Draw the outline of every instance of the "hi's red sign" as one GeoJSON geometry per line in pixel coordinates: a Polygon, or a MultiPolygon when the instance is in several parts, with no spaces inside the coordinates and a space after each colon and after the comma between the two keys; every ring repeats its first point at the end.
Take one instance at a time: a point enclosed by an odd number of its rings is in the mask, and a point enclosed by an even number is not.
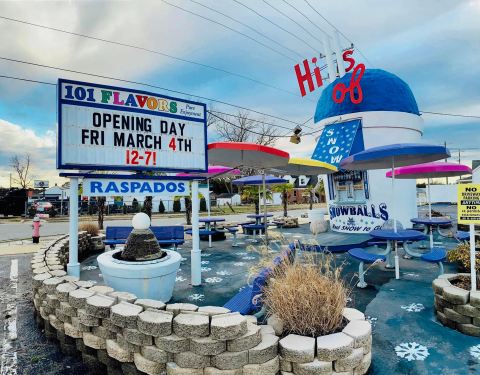
{"type": "MultiPolygon", "coordinates": [[[[345,69],[346,72],[353,70],[348,86],[340,82],[335,85],[332,94],[332,98],[335,103],[342,103],[344,100],[347,94],[349,94],[351,102],[355,104],[361,103],[363,99],[363,93],[360,84],[361,79],[365,71],[365,65],[361,63],[356,65],[355,59],[351,55],[353,54],[353,50],[348,50],[343,52],[342,56],[344,63],[345,61],[348,65],[345,69]]],[[[321,87],[323,83],[320,67],[316,66],[317,61],[317,57],[313,57],[311,61],[315,66],[312,73],[308,59],[303,60],[303,66],[304,72],[303,74],[299,63],[294,68],[299,87],[302,97],[306,95],[305,82],[308,86],[309,92],[313,92],[316,87],[321,87]],[[315,77],[315,83],[313,78],[313,77],[315,77]]]]}

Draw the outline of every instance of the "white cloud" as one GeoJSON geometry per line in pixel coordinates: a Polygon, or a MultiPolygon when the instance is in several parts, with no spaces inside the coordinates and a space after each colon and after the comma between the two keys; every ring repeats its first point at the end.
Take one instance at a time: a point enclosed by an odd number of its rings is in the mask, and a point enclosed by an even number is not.
{"type": "Polygon", "coordinates": [[[55,147],[56,145],[54,129],[47,130],[42,136],[33,130],[0,119],[0,186],[4,187],[9,186],[9,174],[12,173],[12,177],[16,178],[10,165],[10,158],[15,155],[22,157],[28,153],[31,157],[31,178],[48,179],[52,185],[54,182],[61,183],[65,180],[60,178],[55,168],[55,147]]]}

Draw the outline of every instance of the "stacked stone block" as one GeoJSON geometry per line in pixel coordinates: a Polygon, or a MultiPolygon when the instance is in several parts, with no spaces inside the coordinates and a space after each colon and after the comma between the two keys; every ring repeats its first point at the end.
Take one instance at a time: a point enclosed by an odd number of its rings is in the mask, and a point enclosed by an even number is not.
{"type": "Polygon", "coordinates": [[[372,343],[371,324],[367,321],[362,313],[355,309],[345,308],[343,315],[348,323],[341,332],[335,333],[314,338],[291,334],[281,339],[279,343],[280,359],[280,367],[283,375],[295,374],[299,375],[322,374],[347,374],[362,375],[367,373],[371,363],[371,349],[372,343]]]}
{"type": "Polygon", "coordinates": [[[433,281],[432,285],[434,292],[434,304],[438,320],[444,325],[468,335],[480,337],[480,291],[469,291],[455,286],[450,283],[460,276],[471,276],[468,274],[443,274],[433,281]]]}
{"type": "Polygon", "coordinates": [[[335,374],[365,374],[370,366],[371,356],[371,327],[359,310],[345,309],[344,316],[349,322],[342,332],[317,338],[289,335],[280,340],[271,325],[258,325],[255,317],[233,313],[223,307],[213,306],[200,307],[187,303],[165,304],[159,301],[147,299],[139,299],[131,293],[116,291],[111,288],[69,276],[61,269],[68,260],[68,237],[63,237],[41,248],[32,258],[34,305],[45,326],[46,336],[58,338],[65,353],[80,350],[86,366],[99,373],[117,374],[218,375],[335,374]]]}

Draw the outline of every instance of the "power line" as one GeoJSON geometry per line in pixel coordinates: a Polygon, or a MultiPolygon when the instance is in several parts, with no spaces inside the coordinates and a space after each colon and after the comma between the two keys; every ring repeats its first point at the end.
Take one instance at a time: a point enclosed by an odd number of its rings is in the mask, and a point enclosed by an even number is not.
{"type": "Polygon", "coordinates": [[[231,20],[240,24],[259,35],[265,38],[279,46],[286,49],[301,58],[303,58],[303,56],[299,53],[283,45],[267,35],[263,33],[243,22],[222,12],[210,7],[195,0],[188,0],[200,6],[210,10],[213,12],[217,13],[231,20]]]}
{"type": "Polygon", "coordinates": [[[323,33],[323,34],[328,35],[326,32],[310,19],[310,18],[297,8],[291,4],[286,1],[287,0],[282,0],[282,1],[301,15],[306,19],[319,30],[323,33]]]}
{"type": "Polygon", "coordinates": [[[258,16],[277,27],[278,28],[287,33],[293,37],[306,45],[310,48],[315,51],[317,49],[308,43],[304,40],[288,30],[283,27],[272,21],[268,18],[264,16],[252,8],[248,6],[237,0],[231,0],[233,1],[239,5],[240,5],[254,13],[258,16]]]}
{"type": "Polygon", "coordinates": [[[470,118],[480,119],[480,116],[474,115],[453,114],[451,113],[433,112],[427,111],[421,111],[421,114],[425,114],[438,115],[455,117],[470,118]]]}
{"type": "MultiPolygon", "coordinates": [[[[283,126],[276,124],[274,124],[271,122],[256,120],[255,121],[255,122],[264,124],[273,125],[280,128],[288,130],[290,133],[292,130],[292,129],[288,127],[283,126]]],[[[238,115],[222,112],[223,111],[214,110],[210,109],[209,112],[217,113],[220,114],[237,118],[241,118],[243,117],[238,115]]],[[[305,127],[313,130],[313,128],[309,126],[304,125],[309,122],[313,117],[311,117],[303,123],[301,125],[305,127]]]]}
{"type": "MultiPolygon", "coordinates": [[[[339,32],[339,34],[343,36],[347,41],[353,44],[354,44],[352,40],[348,37],[333,24],[316,9],[312,6],[308,0],[304,0],[311,9],[316,13],[328,24],[334,29],[339,32]]],[[[357,47],[356,48],[356,49],[365,59],[369,64],[373,66],[373,65],[361,50],[357,47]]]]}
{"type": "Polygon", "coordinates": [[[253,109],[237,105],[227,102],[198,95],[184,92],[182,91],[170,89],[164,87],[137,81],[124,79],[108,76],[85,72],[41,64],[8,58],[0,56],[0,60],[2,60],[29,65],[72,73],[79,74],[111,80],[159,89],[170,92],[183,95],[189,97],[193,97],[208,101],[214,102],[256,113],[265,116],[273,118],[289,123],[297,125],[302,125],[300,123],[277,116],[258,111],[253,109]]]}
{"type": "Polygon", "coordinates": [[[57,84],[43,81],[29,79],[18,77],[4,75],[0,75],[0,78],[5,78],[15,80],[23,81],[27,82],[44,84],[46,85],[57,86],[57,84]]]}
{"type": "Polygon", "coordinates": [[[265,0],[263,0],[263,2],[276,11],[294,23],[308,34],[314,39],[321,43],[323,46],[323,42],[314,35],[307,29],[306,28],[291,17],[280,10],[265,0]]]}
{"type": "MultiPolygon", "coordinates": [[[[265,136],[266,134],[247,129],[239,125],[233,123],[223,118],[208,110],[207,112],[211,114],[211,115],[228,124],[235,127],[243,130],[250,133],[262,136],[265,136]]],[[[282,138],[290,138],[290,136],[284,135],[268,135],[272,138],[277,138],[275,139],[282,138]]],[[[323,129],[319,129],[310,133],[303,134],[302,136],[306,136],[315,134],[319,132],[323,131],[323,129]]],[[[306,121],[308,122],[310,119],[306,121]]]]}
{"type": "Polygon", "coordinates": [[[187,13],[191,14],[208,21],[221,26],[242,36],[278,54],[283,56],[292,61],[296,60],[287,55],[282,52],[277,50],[262,42],[242,32],[222,23],[201,15],[192,11],[186,9],[177,5],[171,3],[165,0],[160,0],[170,6],[181,10],[187,13]]]}
{"type": "Polygon", "coordinates": [[[48,30],[93,40],[138,50],[159,55],[168,58],[176,60],[181,62],[198,66],[208,69],[217,71],[246,80],[277,90],[299,97],[298,94],[290,91],[270,84],[259,80],[255,78],[221,68],[191,60],[182,58],[156,50],[122,42],[110,40],[90,35],[70,31],[44,25],[34,23],[23,20],[2,16],[0,16],[0,19],[27,25],[48,30]]]}

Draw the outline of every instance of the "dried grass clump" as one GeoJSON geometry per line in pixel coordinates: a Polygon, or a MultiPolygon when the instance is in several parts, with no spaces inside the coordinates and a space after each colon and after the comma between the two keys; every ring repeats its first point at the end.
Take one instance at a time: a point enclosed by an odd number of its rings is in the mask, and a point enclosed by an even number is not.
{"type": "Polygon", "coordinates": [[[340,276],[341,268],[334,268],[332,256],[324,255],[320,257],[316,256],[309,259],[304,263],[287,263],[280,267],[276,267],[263,291],[263,299],[270,315],[275,315],[283,321],[285,332],[315,337],[332,333],[341,327],[343,320],[342,312],[346,305],[347,297],[349,293],[348,289],[340,276]]]}
{"type": "Polygon", "coordinates": [[[79,231],[85,231],[92,236],[97,236],[99,232],[99,228],[97,223],[91,222],[84,222],[79,224],[79,231]]]}

